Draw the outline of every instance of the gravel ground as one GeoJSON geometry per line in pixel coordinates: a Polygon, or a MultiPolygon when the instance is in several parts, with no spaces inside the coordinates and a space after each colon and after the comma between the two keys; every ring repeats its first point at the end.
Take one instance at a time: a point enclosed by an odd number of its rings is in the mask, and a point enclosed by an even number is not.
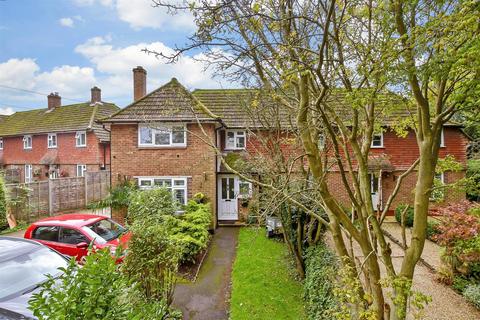
{"type": "MultiPolygon", "coordinates": [[[[480,319],[480,311],[466,301],[464,298],[449,287],[435,281],[435,274],[423,265],[419,263],[417,265],[413,281],[415,290],[419,291],[431,297],[432,301],[427,306],[424,311],[424,317],[421,319],[438,320],[467,320],[480,319]]],[[[399,270],[403,259],[404,253],[400,246],[389,240],[392,250],[392,256],[395,269],[399,270]]],[[[363,262],[362,255],[359,247],[354,245],[354,250],[358,258],[363,262]]],[[[330,235],[327,239],[330,246],[334,246],[330,235]]],[[[385,275],[385,271],[382,264],[382,274],[385,275]]],[[[413,319],[413,316],[408,318],[413,319]]]]}

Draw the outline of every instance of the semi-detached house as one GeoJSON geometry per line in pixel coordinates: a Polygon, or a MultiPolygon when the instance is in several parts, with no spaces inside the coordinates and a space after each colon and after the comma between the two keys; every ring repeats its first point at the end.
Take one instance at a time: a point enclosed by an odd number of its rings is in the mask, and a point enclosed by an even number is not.
{"type": "Polygon", "coordinates": [[[48,96],[48,107],[15,113],[0,120],[0,164],[5,173],[8,182],[22,183],[43,180],[50,178],[84,176],[86,172],[93,172],[101,170],[109,170],[110,160],[110,136],[107,128],[95,121],[99,119],[106,117],[119,110],[116,105],[101,101],[101,90],[95,86],[91,91],[91,100],[87,102],[68,105],[61,105],[61,98],[57,93],[53,93],[48,96]]]}
{"type": "MultiPolygon", "coordinates": [[[[216,146],[222,153],[239,152],[251,152],[257,143],[250,133],[254,130],[263,130],[260,125],[255,126],[243,107],[252,96],[250,90],[197,90],[190,92],[174,78],[170,82],[147,94],[146,89],[146,71],[141,67],[133,68],[134,90],[134,102],[101,122],[111,126],[111,171],[113,184],[129,179],[134,179],[140,188],[146,189],[161,185],[171,190],[173,197],[183,204],[195,194],[200,192],[206,195],[213,205],[215,225],[246,220],[238,198],[250,196],[252,189],[250,185],[224,169],[212,146],[216,146]],[[222,119],[215,119],[210,116],[207,109],[222,119]]],[[[391,193],[398,178],[418,158],[418,149],[414,133],[410,132],[404,137],[399,137],[391,128],[386,118],[384,130],[374,136],[369,164],[371,171],[372,199],[375,206],[381,206],[391,193]]],[[[460,163],[465,164],[467,139],[458,125],[450,124],[443,128],[440,157],[451,155],[460,163]]],[[[338,172],[334,167],[328,175],[329,186],[341,203],[348,207],[348,198],[338,172]]],[[[392,208],[401,203],[412,203],[415,183],[415,173],[405,179],[392,208]]],[[[436,178],[449,184],[464,176],[464,171],[443,173],[436,178]]],[[[465,196],[460,192],[450,192],[444,195],[444,203],[461,200],[465,196]]],[[[288,125],[290,119],[283,119],[288,125]]],[[[120,221],[124,218],[116,215],[120,221]]]]}

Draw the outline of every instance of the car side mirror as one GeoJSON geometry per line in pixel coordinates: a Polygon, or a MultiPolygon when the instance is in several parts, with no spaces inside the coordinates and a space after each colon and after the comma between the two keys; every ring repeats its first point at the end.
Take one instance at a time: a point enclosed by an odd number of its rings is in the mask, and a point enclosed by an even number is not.
{"type": "Polygon", "coordinates": [[[80,249],[87,249],[89,245],[87,245],[89,244],[85,242],[81,242],[77,244],[76,247],[80,249]]]}

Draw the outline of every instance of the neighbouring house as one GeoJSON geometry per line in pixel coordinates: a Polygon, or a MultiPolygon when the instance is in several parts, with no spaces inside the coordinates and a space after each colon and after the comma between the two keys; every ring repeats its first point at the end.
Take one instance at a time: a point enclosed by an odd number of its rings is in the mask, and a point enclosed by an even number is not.
{"type": "MultiPolygon", "coordinates": [[[[247,217],[239,199],[252,196],[252,186],[224,168],[213,146],[223,155],[236,153],[242,154],[259,151],[258,145],[250,132],[268,132],[261,121],[253,121],[244,106],[252,103],[253,91],[240,89],[224,90],[197,90],[190,92],[174,78],[170,82],[147,94],[146,89],[146,72],[141,66],[133,69],[134,102],[100,122],[111,126],[111,169],[112,185],[127,179],[134,179],[140,188],[145,189],[160,186],[170,189],[173,197],[183,204],[195,194],[201,192],[213,203],[214,225],[245,221],[247,217]]],[[[404,137],[400,137],[390,128],[393,124],[387,115],[383,131],[375,135],[372,144],[371,158],[368,164],[371,170],[372,198],[375,207],[381,206],[393,189],[398,178],[418,158],[418,150],[414,133],[410,132],[404,137]]],[[[443,128],[440,156],[452,155],[460,164],[465,164],[467,139],[458,125],[450,124],[443,128]]],[[[343,205],[348,206],[348,199],[337,169],[333,165],[328,177],[330,187],[343,205]]],[[[405,179],[392,208],[401,203],[412,203],[415,173],[405,179]]],[[[462,170],[458,172],[446,172],[437,177],[440,181],[452,183],[465,175],[462,170]]],[[[444,202],[455,201],[465,197],[462,192],[444,194],[444,202]]],[[[281,126],[290,127],[293,120],[286,115],[279,115],[281,126]]],[[[325,145],[329,142],[319,136],[319,144],[325,145]]],[[[115,219],[123,220],[123,216],[114,215],[115,219]]],[[[333,98],[341,101],[341,95],[333,98]]]]}
{"type": "Polygon", "coordinates": [[[43,109],[37,109],[15,113],[0,120],[0,164],[6,175],[7,181],[13,183],[32,182],[51,178],[84,176],[86,172],[92,172],[102,170],[109,170],[110,160],[110,136],[107,128],[95,121],[105,117],[119,110],[116,105],[101,101],[101,90],[95,86],[91,90],[91,100],[87,102],[68,105],[62,105],[60,96],[56,93],[48,94],[48,107],[43,109]]]}

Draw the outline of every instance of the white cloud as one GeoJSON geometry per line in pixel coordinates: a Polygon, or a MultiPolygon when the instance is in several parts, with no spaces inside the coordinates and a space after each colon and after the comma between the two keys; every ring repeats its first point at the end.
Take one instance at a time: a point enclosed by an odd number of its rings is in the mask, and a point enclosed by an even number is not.
{"type": "Polygon", "coordinates": [[[59,19],[60,26],[61,25],[66,27],[70,27],[70,28],[74,27],[74,21],[73,19],[68,17],[66,17],[59,19]]]}
{"type": "Polygon", "coordinates": [[[10,115],[14,113],[14,110],[10,107],[0,107],[0,115],[10,115]]]}
{"type": "Polygon", "coordinates": [[[118,18],[123,21],[129,24],[132,29],[139,30],[143,28],[164,29],[183,29],[192,30],[195,26],[192,13],[186,12],[179,12],[173,16],[169,13],[167,8],[163,7],[154,7],[152,0],[74,0],[75,3],[80,6],[84,6],[101,5],[115,8],[118,18]]]}
{"type": "Polygon", "coordinates": [[[174,77],[176,77],[181,83],[190,88],[199,88],[218,87],[219,83],[213,80],[213,72],[204,70],[205,65],[201,62],[194,60],[202,55],[192,56],[183,56],[174,64],[167,64],[166,62],[156,58],[152,55],[148,55],[141,50],[145,48],[168,54],[174,52],[171,48],[160,42],[146,43],[141,43],[124,47],[114,47],[109,40],[101,37],[95,37],[76,47],[75,51],[81,54],[91,61],[97,70],[107,75],[105,81],[112,91],[122,92],[126,91],[130,93],[132,85],[131,80],[132,68],[138,65],[143,66],[147,71],[147,81],[150,91],[174,77]]]}

